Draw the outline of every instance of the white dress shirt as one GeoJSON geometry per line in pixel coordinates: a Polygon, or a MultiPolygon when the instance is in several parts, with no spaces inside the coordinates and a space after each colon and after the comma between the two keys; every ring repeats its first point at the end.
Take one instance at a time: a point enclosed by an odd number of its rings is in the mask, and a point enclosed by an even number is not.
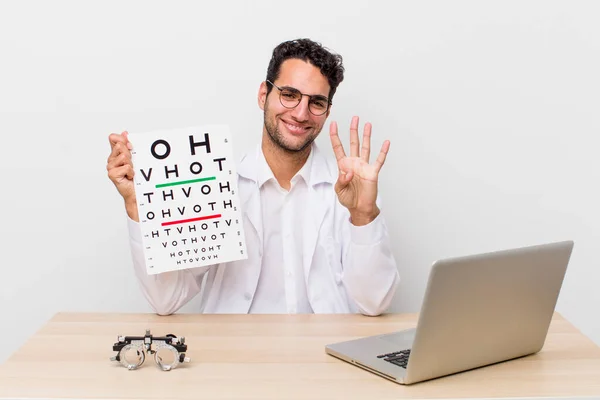
{"type": "Polygon", "coordinates": [[[291,186],[289,191],[280,186],[261,151],[258,168],[258,183],[260,190],[263,227],[263,253],[262,266],[256,292],[250,309],[251,313],[313,313],[308,297],[305,279],[305,273],[302,263],[303,236],[302,229],[307,200],[307,190],[310,183],[310,176],[312,164],[312,152],[304,165],[291,180],[291,186]]]}

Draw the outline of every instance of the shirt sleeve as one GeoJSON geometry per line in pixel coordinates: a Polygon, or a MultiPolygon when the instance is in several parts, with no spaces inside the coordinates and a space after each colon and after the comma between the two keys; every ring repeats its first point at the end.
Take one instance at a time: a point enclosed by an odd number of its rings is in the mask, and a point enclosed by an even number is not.
{"type": "Polygon", "coordinates": [[[354,226],[347,217],[345,223],[342,262],[344,270],[343,277],[343,282],[349,296],[362,314],[373,316],[379,315],[389,308],[400,281],[398,269],[391,247],[387,228],[381,211],[378,216],[369,224],[362,226],[354,226]]]}

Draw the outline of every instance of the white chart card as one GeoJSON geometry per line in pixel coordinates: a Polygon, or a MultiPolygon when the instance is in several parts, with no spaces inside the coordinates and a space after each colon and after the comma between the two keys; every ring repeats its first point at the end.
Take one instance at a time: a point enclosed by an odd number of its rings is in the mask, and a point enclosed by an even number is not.
{"type": "Polygon", "coordinates": [[[134,179],[146,267],[149,274],[192,268],[238,260],[247,258],[246,246],[237,183],[237,174],[234,161],[230,131],[228,125],[208,125],[195,127],[128,134],[133,147],[131,151],[135,174],[134,179]]]}

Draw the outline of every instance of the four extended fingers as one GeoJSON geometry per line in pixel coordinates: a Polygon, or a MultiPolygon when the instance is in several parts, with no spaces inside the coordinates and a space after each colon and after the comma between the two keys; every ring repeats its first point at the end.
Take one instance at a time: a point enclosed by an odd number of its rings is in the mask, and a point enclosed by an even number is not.
{"type": "MultiPolygon", "coordinates": [[[[369,164],[370,156],[372,125],[371,123],[366,123],[364,127],[362,145],[361,147],[358,138],[358,133],[359,117],[354,115],[351,122],[350,133],[350,156],[355,157],[359,157],[369,164]],[[360,148],[360,155],[359,152],[359,146],[360,148]]],[[[330,138],[335,156],[338,161],[346,156],[343,146],[339,137],[337,124],[334,120],[330,126],[330,138]]],[[[390,143],[387,139],[383,144],[380,152],[375,163],[378,172],[383,165],[390,146],[390,143]]]]}

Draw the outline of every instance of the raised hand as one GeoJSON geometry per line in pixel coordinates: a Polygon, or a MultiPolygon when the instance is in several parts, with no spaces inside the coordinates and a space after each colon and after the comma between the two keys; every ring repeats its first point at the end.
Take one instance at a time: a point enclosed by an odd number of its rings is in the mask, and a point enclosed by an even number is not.
{"type": "Polygon", "coordinates": [[[107,167],[108,175],[110,179],[116,187],[121,196],[123,197],[128,215],[135,221],[139,221],[134,183],[133,179],[134,175],[134,171],[131,156],[132,144],[129,142],[126,131],[119,134],[114,133],[109,135],[109,140],[111,147],[111,152],[107,160],[107,167]]]}
{"type": "Polygon", "coordinates": [[[337,162],[339,171],[338,179],[335,185],[335,190],[339,200],[350,212],[352,223],[357,226],[368,224],[376,218],[380,211],[376,204],[378,188],[378,175],[385,161],[391,142],[385,140],[374,164],[369,164],[370,155],[371,123],[366,123],[364,127],[362,142],[360,147],[358,131],[359,119],[356,115],[352,118],[350,130],[350,156],[346,156],[343,146],[338,135],[337,122],[332,122],[330,126],[330,139],[337,162]]]}

